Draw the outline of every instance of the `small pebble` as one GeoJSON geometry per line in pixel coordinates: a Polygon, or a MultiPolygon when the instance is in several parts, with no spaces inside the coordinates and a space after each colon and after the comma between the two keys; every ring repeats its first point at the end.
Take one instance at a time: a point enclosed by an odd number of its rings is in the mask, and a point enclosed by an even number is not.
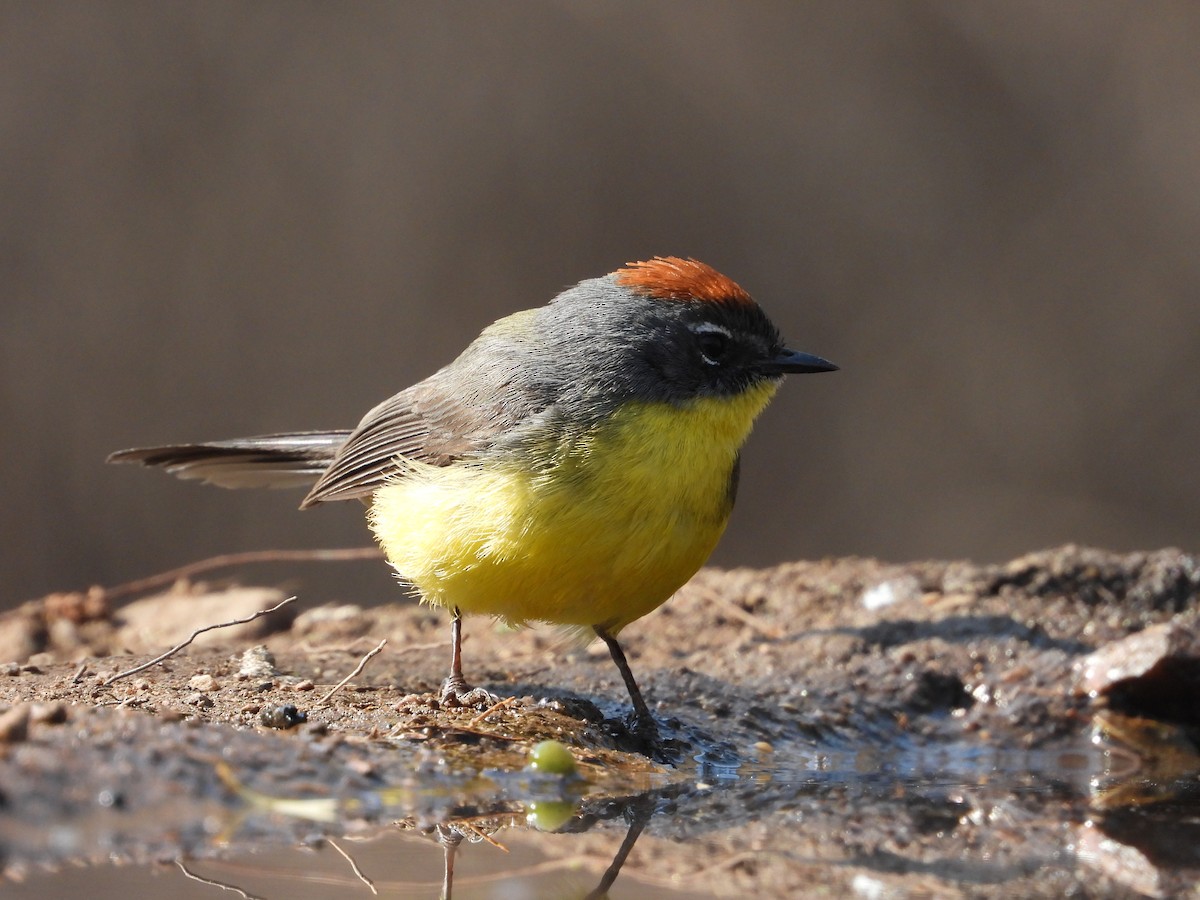
{"type": "Polygon", "coordinates": [[[309,679],[303,679],[291,685],[291,690],[299,692],[306,691],[310,691],[314,689],[314,683],[309,679]]]}
{"type": "Polygon", "coordinates": [[[293,704],[287,704],[268,707],[262,711],[259,717],[261,723],[267,727],[285,730],[294,727],[307,721],[307,713],[298,710],[293,704]]]}
{"type": "Polygon", "coordinates": [[[280,674],[275,665],[275,659],[266,647],[261,645],[247,649],[242,655],[239,670],[236,676],[239,680],[261,679],[272,678],[280,674]]]}
{"type": "Polygon", "coordinates": [[[29,704],[18,704],[0,715],[0,743],[20,743],[26,739],[31,710],[29,704]]]}
{"type": "Polygon", "coordinates": [[[47,724],[60,724],[66,721],[68,716],[68,709],[66,704],[60,701],[33,704],[30,714],[30,722],[36,724],[40,723],[47,724]]]}
{"type": "Polygon", "coordinates": [[[189,679],[188,685],[191,689],[202,692],[208,692],[216,690],[218,685],[214,677],[210,674],[198,674],[189,679]]]}
{"type": "Polygon", "coordinates": [[[96,799],[99,806],[106,808],[122,808],[125,804],[124,797],[120,793],[107,789],[99,792],[96,799]]]}

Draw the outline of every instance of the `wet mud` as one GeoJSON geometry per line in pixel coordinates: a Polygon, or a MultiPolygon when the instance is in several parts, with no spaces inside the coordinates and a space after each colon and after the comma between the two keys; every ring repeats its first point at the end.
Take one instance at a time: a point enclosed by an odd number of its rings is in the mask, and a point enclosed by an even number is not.
{"type": "Polygon", "coordinates": [[[768,570],[704,570],[671,602],[621,636],[664,737],[657,754],[641,754],[626,722],[627,695],[603,645],[581,647],[550,629],[505,630],[485,620],[467,620],[464,660],[468,676],[504,700],[490,709],[457,708],[435,699],[448,663],[448,621],[441,612],[413,606],[300,608],[296,602],[246,624],[208,632],[178,655],[129,677],[112,677],[183,640],[201,625],[246,617],[285,598],[278,590],[189,584],[117,608],[99,591],[36,600],[0,619],[0,700],[0,868],[13,896],[53,896],[71,866],[90,865],[94,880],[116,863],[170,888],[216,890],[196,877],[260,896],[328,896],[327,889],[467,896],[501,880],[529,896],[965,896],[1195,896],[1200,864],[1200,621],[1200,560],[1173,550],[1124,555],[1068,546],[993,566],[937,561],[897,566],[860,558],[789,564],[768,570]],[[532,747],[548,739],[571,748],[576,771],[563,773],[530,766],[532,747]],[[388,643],[343,687],[328,695],[384,637],[388,643]]]}

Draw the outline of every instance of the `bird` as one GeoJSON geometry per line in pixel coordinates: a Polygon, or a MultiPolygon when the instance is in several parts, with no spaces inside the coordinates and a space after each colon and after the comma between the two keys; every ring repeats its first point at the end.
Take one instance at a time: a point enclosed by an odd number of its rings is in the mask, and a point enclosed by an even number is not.
{"type": "Polygon", "coordinates": [[[764,310],[733,280],[692,257],[654,256],[569,287],[543,306],[509,315],[486,327],[453,362],[369,410],[354,429],[293,432],[227,440],[137,448],[113,452],[107,461],[139,464],[229,488],[309,486],[300,508],[355,498],[367,504],[368,525],[394,571],[426,602],[450,611],[452,662],[439,699],[477,707],[496,699],[464,678],[461,652],[463,615],[487,615],[514,625],[549,623],[604,642],[633,703],[629,730],[652,745],[660,734],[617,637],[623,629],[665,603],[709,558],[725,528],[737,494],[741,451],[755,420],[788,374],[832,372],[839,367],[819,356],[788,348],[764,310]]]}

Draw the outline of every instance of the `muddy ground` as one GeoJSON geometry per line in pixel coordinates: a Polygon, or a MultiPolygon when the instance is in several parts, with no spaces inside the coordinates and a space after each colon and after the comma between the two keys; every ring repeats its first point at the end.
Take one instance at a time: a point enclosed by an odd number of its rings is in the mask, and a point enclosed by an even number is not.
{"type": "Polygon", "coordinates": [[[275,589],[180,583],[168,593],[116,607],[99,591],[43,597],[0,619],[0,861],[9,882],[72,863],[204,861],[354,835],[358,841],[402,830],[425,834],[437,856],[463,839],[526,842],[538,827],[575,838],[538,844],[538,853],[586,870],[599,890],[620,873],[613,897],[637,886],[689,896],[796,896],[853,891],[879,896],[1195,896],[1200,860],[1197,736],[1200,732],[1200,559],[1172,550],[1123,556],[1066,546],[996,566],[935,562],[894,565],[859,558],[788,564],[768,570],[703,571],[660,611],[628,629],[621,638],[665,737],[653,760],[639,752],[624,722],[627,695],[603,645],[581,647],[548,628],[511,631],[484,620],[467,620],[464,656],[468,677],[508,701],[493,710],[446,708],[434,699],[448,664],[448,622],[443,612],[414,606],[303,608],[302,599],[244,625],[210,631],[181,653],[140,673],[109,681],[207,625],[244,617],[286,599],[275,589]],[[580,778],[529,769],[529,748],[549,737],[573,748],[580,778]],[[388,643],[346,686],[322,699],[385,637],[388,643]]]}

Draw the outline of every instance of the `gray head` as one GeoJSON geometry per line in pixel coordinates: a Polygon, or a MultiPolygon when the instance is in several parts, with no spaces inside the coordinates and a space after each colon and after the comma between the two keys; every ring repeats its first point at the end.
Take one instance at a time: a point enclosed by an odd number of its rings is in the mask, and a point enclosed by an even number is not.
{"type": "Polygon", "coordinates": [[[708,266],[692,259],[658,257],[645,262],[636,262],[603,277],[586,280],[562,293],[546,306],[503,319],[488,328],[455,365],[489,370],[484,378],[540,402],[565,403],[601,416],[629,400],[680,403],[706,396],[729,396],[789,373],[832,371],[838,367],[818,357],[786,349],[776,327],[742,287],[708,266]]]}

